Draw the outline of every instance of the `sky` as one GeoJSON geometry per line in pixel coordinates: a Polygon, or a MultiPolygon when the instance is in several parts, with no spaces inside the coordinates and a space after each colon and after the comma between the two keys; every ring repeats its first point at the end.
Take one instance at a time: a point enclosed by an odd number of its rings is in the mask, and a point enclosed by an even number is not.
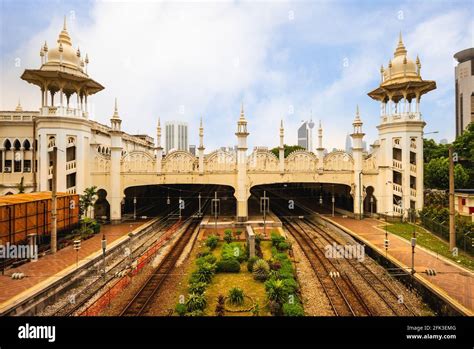
{"type": "Polygon", "coordinates": [[[189,144],[198,144],[199,118],[203,118],[206,153],[219,147],[236,145],[236,123],[243,103],[249,131],[248,146],[278,146],[280,119],[285,125],[285,144],[297,144],[297,129],[303,120],[321,121],[324,133],[323,146],[330,150],[345,148],[345,136],[350,132],[358,104],[368,145],[376,139],[380,113],[380,105],[366,94],[380,84],[380,65],[386,66],[394,51],[401,31],[410,58],[415,59],[418,53],[422,65],[421,72],[423,79],[436,81],[437,89],[421,97],[421,111],[426,122],[425,132],[440,132],[429,136],[437,140],[454,138],[454,53],[474,45],[474,8],[472,1],[259,1],[190,1],[186,2],[142,1],[110,1],[0,0],[0,110],[13,110],[20,99],[24,110],[37,110],[40,106],[40,90],[19,78],[25,69],[38,69],[41,63],[39,53],[41,45],[47,40],[50,49],[55,44],[65,15],[73,45],[89,56],[88,75],[106,87],[88,99],[92,119],[109,125],[117,97],[123,130],[132,134],[146,133],[155,138],[157,120],[166,121],[176,120],[189,122],[189,144]]]}

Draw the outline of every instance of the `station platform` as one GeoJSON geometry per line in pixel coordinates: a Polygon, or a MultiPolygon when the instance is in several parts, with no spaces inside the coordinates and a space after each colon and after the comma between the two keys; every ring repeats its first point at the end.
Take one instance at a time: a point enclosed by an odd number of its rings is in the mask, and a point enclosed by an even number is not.
{"type": "MultiPolygon", "coordinates": [[[[76,266],[76,252],[71,245],[60,250],[54,255],[49,254],[39,258],[36,262],[28,262],[18,267],[5,270],[5,274],[0,276],[0,315],[12,305],[26,298],[30,295],[47,286],[60,278],[76,266]],[[19,280],[12,279],[11,274],[19,272],[24,273],[25,277],[19,280]]],[[[105,236],[108,246],[126,236],[131,232],[147,222],[143,221],[130,222],[113,225],[103,225],[100,232],[91,238],[81,242],[81,247],[78,253],[79,266],[94,255],[102,251],[101,242],[103,234],[105,236]]]]}
{"type": "MultiPolygon", "coordinates": [[[[434,286],[442,293],[447,295],[469,310],[474,314],[474,273],[466,268],[458,265],[456,263],[422,247],[416,245],[414,266],[418,276],[434,286]],[[438,273],[434,276],[429,276],[423,272],[427,269],[433,269],[438,273]]],[[[360,237],[362,241],[366,241],[377,248],[385,255],[384,241],[385,237],[384,222],[370,218],[366,218],[362,220],[358,220],[351,218],[344,218],[340,216],[322,215],[328,220],[341,226],[354,235],[360,237]]],[[[389,247],[387,255],[397,260],[408,269],[411,268],[412,252],[411,242],[389,232],[388,231],[389,247]]]]}

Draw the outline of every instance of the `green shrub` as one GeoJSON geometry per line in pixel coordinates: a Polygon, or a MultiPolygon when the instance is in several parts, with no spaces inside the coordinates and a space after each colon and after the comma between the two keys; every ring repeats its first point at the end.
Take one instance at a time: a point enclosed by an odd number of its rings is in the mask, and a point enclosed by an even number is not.
{"type": "Polygon", "coordinates": [[[211,250],[215,249],[217,247],[219,240],[218,236],[214,235],[210,235],[206,240],[205,245],[211,250]]]}
{"type": "Polygon", "coordinates": [[[224,316],[225,314],[225,298],[223,295],[219,295],[217,298],[217,302],[216,306],[215,311],[216,316],[224,316]]]}
{"type": "Polygon", "coordinates": [[[279,303],[280,305],[284,303],[286,301],[288,294],[286,291],[282,280],[279,280],[271,279],[265,282],[265,289],[269,300],[272,301],[279,303]]]}
{"type": "Polygon", "coordinates": [[[196,265],[200,266],[205,263],[214,264],[216,263],[217,259],[214,255],[210,254],[208,254],[207,256],[201,257],[196,260],[196,265]]]}
{"type": "Polygon", "coordinates": [[[233,242],[231,243],[227,243],[223,244],[221,252],[221,257],[223,260],[230,259],[237,259],[240,263],[246,260],[247,259],[247,255],[241,243],[233,242]]]}
{"type": "Polygon", "coordinates": [[[231,304],[235,305],[239,305],[243,304],[244,300],[244,292],[241,288],[235,287],[234,287],[229,290],[228,297],[231,304]]]}
{"type": "Polygon", "coordinates": [[[255,245],[258,246],[259,246],[261,242],[263,239],[261,235],[262,234],[255,234],[255,245]]]}
{"type": "Polygon", "coordinates": [[[247,270],[250,272],[254,271],[253,270],[253,266],[255,262],[259,259],[257,256],[255,256],[250,258],[249,258],[247,262],[247,270]]]}
{"type": "Polygon", "coordinates": [[[237,237],[237,239],[240,239],[240,237],[243,232],[243,231],[239,229],[240,230],[236,230],[235,234],[237,237]]]}
{"type": "Polygon", "coordinates": [[[282,242],[285,242],[285,238],[284,237],[280,235],[275,232],[272,232],[271,234],[271,238],[272,246],[276,247],[277,246],[282,242]]]}
{"type": "Polygon", "coordinates": [[[189,286],[188,291],[189,293],[202,294],[204,293],[208,285],[207,283],[201,282],[198,282],[194,283],[190,283],[189,286]]]}
{"type": "Polygon", "coordinates": [[[304,316],[304,310],[302,306],[299,302],[296,302],[292,304],[290,303],[284,303],[282,309],[284,315],[287,316],[304,316]]]}
{"type": "Polygon", "coordinates": [[[184,316],[185,315],[187,311],[187,307],[186,304],[181,303],[177,303],[175,307],[175,309],[176,313],[180,316],[184,316]]]}
{"type": "Polygon", "coordinates": [[[237,273],[240,272],[240,263],[234,258],[230,259],[221,260],[216,264],[217,268],[217,272],[237,273]]]}
{"type": "Polygon", "coordinates": [[[283,283],[285,290],[288,294],[293,294],[297,291],[299,287],[295,279],[293,278],[285,278],[284,280],[283,278],[283,283]]]}
{"type": "Polygon", "coordinates": [[[277,247],[278,251],[285,251],[289,249],[290,248],[290,244],[284,241],[283,241],[279,243],[278,243],[277,247]]]}
{"type": "Polygon", "coordinates": [[[207,304],[207,302],[206,298],[204,294],[200,294],[192,293],[188,295],[188,298],[186,302],[187,311],[189,312],[200,311],[204,310],[207,304]]]}
{"type": "Polygon", "coordinates": [[[253,266],[252,270],[254,279],[260,281],[264,281],[268,278],[270,270],[270,268],[268,264],[265,260],[261,259],[258,259],[253,265],[253,266]]]}
{"type": "Polygon", "coordinates": [[[229,244],[233,241],[232,230],[229,229],[224,231],[224,241],[225,241],[229,244]]]}
{"type": "Polygon", "coordinates": [[[290,261],[288,260],[281,262],[281,266],[279,270],[278,271],[278,277],[281,279],[293,278],[294,276],[294,270],[292,265],[290,261]]]}
{"type": "Polygon", "coordinates": [[[203,263],[204,264],[200,265],[196,271],[192,273],[191,282],[199,282],[210,283],[214,274],[216,270],[216,266],[215,264],[203,263]]]}
{"type": "Polygon", "coordinates": [[[287,254],[282,252],[283,253],[277,253],[273,255],[275,260],[282,261],[280,262],[287,261],[289,260],[289,258],[287,254]]]}

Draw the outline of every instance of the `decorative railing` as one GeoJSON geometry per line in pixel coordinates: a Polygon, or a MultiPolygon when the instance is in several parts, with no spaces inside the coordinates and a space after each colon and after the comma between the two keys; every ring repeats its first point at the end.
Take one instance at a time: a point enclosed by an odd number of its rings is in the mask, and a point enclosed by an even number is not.
{"type": "Polygon", "coordinates": [[[76,168],[76,160],[74,160],[66,162],[66,171],[75,170],[76,168]]]}
{"type": "Polygon", "coordinates": [[[397,169],[402,170],[402,162],[398,160],[394,159],[393,158],[392,164],[393,162],[393,167],[397,169]]]}
{"type": "Polygon", "coordinates": [[[394,183],[393,184],[393,190],[395,193],[400,195],[401,197],[402,195],[402,186],[398,184],[394,183]]]}

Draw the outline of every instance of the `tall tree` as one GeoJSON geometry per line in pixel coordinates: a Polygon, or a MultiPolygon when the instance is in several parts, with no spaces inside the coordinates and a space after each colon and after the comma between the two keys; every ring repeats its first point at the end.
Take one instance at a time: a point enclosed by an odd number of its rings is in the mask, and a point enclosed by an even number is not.
{"type": "Polygon", "coordinates": [[[80,196],[79,200],[80,214],[85,216],[86,217],[88,216],[89,210],[90,207],[93,206],[97,198],[97,189],[96,185],[85,189],[83,194],[81,195],[80,196]]]}
{"type": "MultiPolygon", "coordinates": [[[[447,190],[449,186],[449,162],[448,158],[445,158],[435,158],[431,160],[428,164],[425,164],[424,174],[425,174],[424,178],[425,186],[432,189],[440,189],[447,190]]],[[[464,187],[468,183],[469,177],[467,173],[461,164],[456,164],[454,170],[455,187],[460,188],[464,187]]]]}

